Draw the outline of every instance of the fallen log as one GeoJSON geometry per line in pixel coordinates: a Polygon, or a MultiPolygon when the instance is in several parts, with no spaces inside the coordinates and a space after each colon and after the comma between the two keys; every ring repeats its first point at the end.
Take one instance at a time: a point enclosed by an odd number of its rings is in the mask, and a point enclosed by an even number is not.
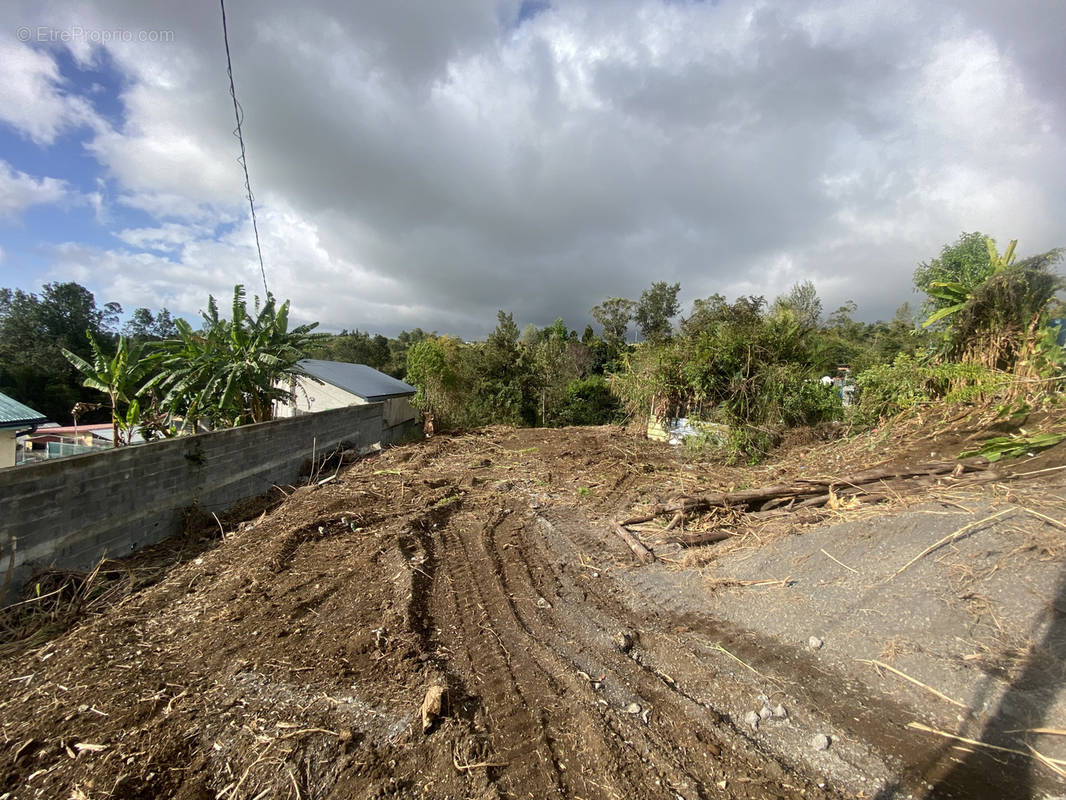
{"type": "MultiPolygon", "coordinates": [[[[891,496],[882,492],[871,493],[863,492],[850,492],[846,494],[842,493],[835,494],[836,499],[849,501],[856,500],[861,504],[874,503],[889,500],[891,496]]],[[[808,498],[789,507],[790,511],[826,505],[834,495],[827,493],[808,498]]]]}
{"type": "MultiPolygon", "coordinates": [[[[985,471],[988,463],[983,457],[960,460],[933,462],[910,467],[887,467],[873,468],[839,477],[823,477],[797,480],[792,483],[728,492],[720,492],[699,497],[683,497],[671,505],[657,505],[648,512],[611,523],[614,530],[627,544],[642,563],[650,563],[656,556],[626,527],[650,522],[661,516],[670,515],[671,519],[664,531],[674,530],[683,523],[688,514],[718,508],[733,508],[744,511],[751,517],[789,516],[796,521],[806,521],[811,509],[824,506],[835,497],[867,504],[891,499],[886,482],[922,478],[928,483],[931,479],[949,475],[957,480],[963,473],[985,471]],[[881,491],[870,491],[863,487],[877,482],[881,491]]],[[[687,547],[713,543],[730,538],[731,534],[719,530],[671,536],[663,541],[687,547]]],[[[971,478],[966,483],[981,482],[981,477],[971,478]]]]}
{"type": "Polygon", "coordinates": [[[983,457],[973,457],[964,459],[934,462],[908,467],[873,468],[839,478],[824,478],[816,479],[817,483],[824,486],[847,484],[862,484],[882,480],[902,479],[921,476],[943,474],[956,472],[960,474],[984,469],[989,462],[983,457]]]}
{"type": "Polygon", "coordinates": [[[673,530],[675,528],[684,521],[684,512],[678,512],[667,525],[664,530],[667,531],[673,530]]]}
{"type": "Polygon", "coordinates": [[[806,479],[792,483],[730,492],[720,492],[696,498],[684,498],[672,505],[658,506],[649,513],[628,518],[619,523],[623,526],[648,522],[666,514],[689,513],[703,511],[716,507],[738,507],[747,508],[760,504],[762,510],[769,510],[789,499],[800,500],[826,494],[826,488],[837,486],[849,486],[857,488],[869,483],[948,474],[958,474],[983,470],[987,459],[977,457],[956,461],[933,462],[912,467],[894,467],[870,469],[844,476],[806,479]],[[782,501],[774,504],[767,501],[782,501]]]}
{"type": "Polygon", "coordinates": [[[615,531],[627,544],[639,560],[643,563],[650,563],[655,560],[655,556],[640,540],[624,527],[621,523],[616,522],[612,524],[615,531]]]}
{"type": "Polygon", "coordinates": [[[681,534],[664,539],[664,543],[671,543],[678,544],[683,547],[689,547],[710,544],[733,538],[734,534],[727,531],[716,530],[695,533],[681,534]]]}

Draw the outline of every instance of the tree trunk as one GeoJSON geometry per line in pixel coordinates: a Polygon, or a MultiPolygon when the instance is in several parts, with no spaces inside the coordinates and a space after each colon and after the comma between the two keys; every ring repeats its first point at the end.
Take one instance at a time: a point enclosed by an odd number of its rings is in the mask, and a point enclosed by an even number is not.
{"type": "Polygon", "coordinates": [[[117,396],[114,392],[110,392],[112,416],[113,447],[118,448],[120,444],[118,433],[118,419],[117,396]]]}

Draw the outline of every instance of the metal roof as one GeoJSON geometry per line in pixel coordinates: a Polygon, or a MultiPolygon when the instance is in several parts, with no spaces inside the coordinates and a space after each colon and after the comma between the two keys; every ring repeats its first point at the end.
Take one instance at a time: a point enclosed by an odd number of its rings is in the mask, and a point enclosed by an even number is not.
{"type": "Polygon", "coordinates": [[[29,407],[5,395],[0,392],[0,428],[24,427],[28,425],[34,425],[47,422],[48,418],[29,407]]]}
{"type": "Polygon", "coordinates": [[[305,373],[360,397],[368,401],[374,401],[393,397],[414,395],[416,388],[366,365],[313,359],[302,359],[296,365],[305,373]]]}
{"type": "Polygon", "coordinates": [[[112,431],[112,423],[94,423],[81,425],[61,426],[57,424],[42,425],[38,427],[37,435],[42,435],[47,434],[62,435],[82,433],[91,433],[95,435],[105,430],[109,433],[112,431]]]}

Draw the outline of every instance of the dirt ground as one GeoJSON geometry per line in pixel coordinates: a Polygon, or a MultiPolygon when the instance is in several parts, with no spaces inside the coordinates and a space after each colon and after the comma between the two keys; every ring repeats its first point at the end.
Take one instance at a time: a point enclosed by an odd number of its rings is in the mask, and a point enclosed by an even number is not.
{"type": "Polygon", "coordinates": [[[996,480],[969,486],[950,477],[926,483],[885,506],[828,509],[820,521],[797,523],[784,515],[756,520],[693,519],[694,526],[731,523],[735,539],[686,551],[656,541],[655,524],[639,531],[659,558],[642,566],[607,523],[675,496],[767,484],[785,477],[845,472],[894,459],[900,463],[954,455],[960,438],[933,429],[919,436],[885,432],[849,442],[800,439],[776,462],[745,469],[686,463],[672,447],[609,428],[547,430],[495,428],[461,436],[441,436],[365,458],[319,486],[284,487],[219,519],[191,519],[189,535],[131,562],[129,573],[152,581],[54,639],[0,657],[0,798],[533,798],[1050,797],[1066,795],[1063,687],[1066,683],[1066,482],[1064,445],[1000,470],[996,480]],[[422,706],[433,686],[442,689],[439,714],[422,706]],[[901,566],[946,538],[950,540],[897,573],[901,566]]]}

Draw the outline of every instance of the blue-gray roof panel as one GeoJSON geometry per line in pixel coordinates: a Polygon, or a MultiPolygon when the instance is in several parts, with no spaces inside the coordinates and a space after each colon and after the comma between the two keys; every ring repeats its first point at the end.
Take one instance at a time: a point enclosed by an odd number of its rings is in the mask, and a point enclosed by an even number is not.
{"type": "Polygon", "coordinates": [[[366,365],[313,359],[303,359],[296,364],[302,371],[324,382],[338,387],[369,401],[379,400],[392,397],[414,395],[416,388],[366,365]]]}
{"type": "Polygon", "coordinates": [[[29,425],[34,425],[49,421],[46,417],[33,409],[5,395],[0,392],[0,428],[23,427],[29,425]]]}

